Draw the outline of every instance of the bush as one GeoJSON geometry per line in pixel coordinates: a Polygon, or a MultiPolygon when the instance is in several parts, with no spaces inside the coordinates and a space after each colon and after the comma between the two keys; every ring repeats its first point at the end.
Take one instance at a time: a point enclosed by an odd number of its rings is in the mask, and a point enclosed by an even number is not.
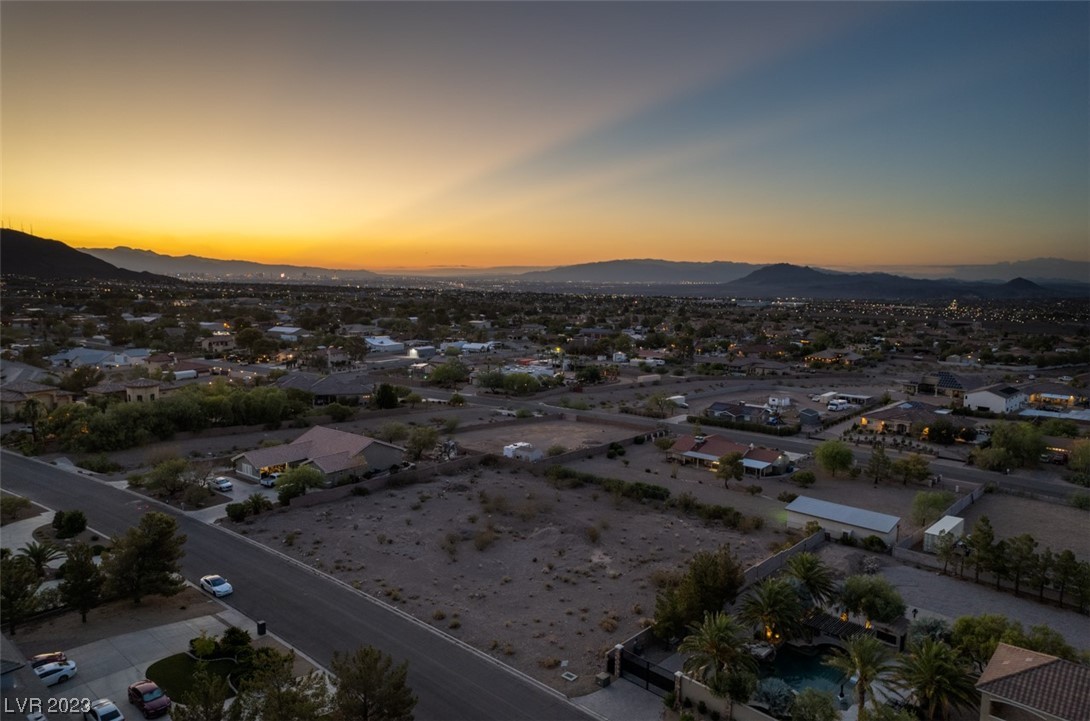
{"type": "Polygon", "coordinates": [[[861,545],[865,550],[884,553],[888,550],[886,543],[881,538],[876,535],[870,535],[861,540],[861,545]]]}
{"type": "Polygon", "coordinates": [[[193,507],[198,507],[213,494],[208,488],[195,484],[189,484],[182,493],[182,502],[187,505],[193,507]]]}
{"type": "Polygon", "coordinates": [[[351,491],[351,495],[356,496],[365,496],[369,495],[370,491],[366,487],[360,486],[355,486],[351,491]]]}
{"type": "Polygon", "coordinates": [[[797,471],[792,475],[790,481],[802,488],[806,488],[812,485],[816,480],[815,474],[811,471],[797,471]]]}
{"type": "Polygon", "coordinates": [[[752,484],[753,485],[746,486],[745,489],[748,494],[752,496],[758,495],[764,490],[760,485],[752,484]]]}
{"type": "Polygon", "coordinates": [[[122,470],[123,466],[113,461],[104,453],[99,454],[79,461],[77,465],[81,467],[96,473],[111,473],[122,470]]]}
{"type": "Polygon", "coordinates": [[[1090,494],[1075,492],[1070,498],[1070,504],[1074,507],[1081,510],[1090,510],[1090,494]]]}
{"type": "Polygon", "coordinates": [[[55,529],[57,538],[62,539],[74,537],[83,532],[87,526],[86,515],[81,511],[76,510],[72,511],[57,511],[54,516],[51,526],[55,529]]]}
{"type": "Polygon", "coordinates": [[[795,500],[799,495],[791,492],[785,491],[777,495],[777,500],[785,503],[789,503],[795,500]]]}
{"type": "Polygon", "coordinates": [[[232,522],[240,522],[244,520],[249,513],[249,506],[244,503],[236,503],[228,503],[224,509],[227,516],[232,522]]]}
{"type": "Polygon", "coordinates": [[[23,512],[31,508],[31,503],[29,499],[18,496],[4,496],[0,498],[0,517],[4,520],[12,520],[16,518],[23,512]]]}

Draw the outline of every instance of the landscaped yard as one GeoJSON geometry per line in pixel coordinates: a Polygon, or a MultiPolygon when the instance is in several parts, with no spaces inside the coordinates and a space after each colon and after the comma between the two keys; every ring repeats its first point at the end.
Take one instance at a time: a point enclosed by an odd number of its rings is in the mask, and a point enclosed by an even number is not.
{"type": "MultiPolygon", "coordinates": [[[[159,685],[171,699],[177,701],[190,692],[193,687],[193,678],[201,662],[186,653],[179,653],[160,660],[152,664],[147,671],[147,677],[159,685]]],[[[203,662],[210,673],[228,680],[229,676],[239,670],[239,664],[229,658],[203,662]]],[[[233,696],[234,692],[229,682],[229,696],[233,696]]]]}

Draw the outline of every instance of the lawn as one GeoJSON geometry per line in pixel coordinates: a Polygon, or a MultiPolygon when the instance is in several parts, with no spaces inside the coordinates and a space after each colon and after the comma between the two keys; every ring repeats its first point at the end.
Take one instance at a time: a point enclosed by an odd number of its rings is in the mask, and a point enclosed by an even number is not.
{"type": "MultiPolygon", "coordinates": [[[[157,661],[148,668],[147,677],[159,685],[172,700],[178,701],[193,689],[193,677],[197,669],[198,661],[185,653],[179,653],[157,661]]],[[[234,661],[225,659],[205,662],[210,673],[225,679],[237,670],[238,666],[234,661]]],[[[234,691],[229,688],[228,697],[234,696],[234,691]]]]}

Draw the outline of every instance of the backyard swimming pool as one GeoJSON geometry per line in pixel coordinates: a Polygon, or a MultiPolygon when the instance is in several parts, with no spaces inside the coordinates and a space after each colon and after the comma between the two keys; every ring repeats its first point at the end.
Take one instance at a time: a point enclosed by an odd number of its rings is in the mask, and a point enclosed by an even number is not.
{"type": "Polygon", "coordinates": [[[833,654],[833,646],[824,646],[802,649],[785,644],[777,650],[776,657],[772,663],[763,665],[762,677],[778,677],[797,691],[807,688],[812,688],[838,695],[843,684],[844,693],[850,697],[852,692],[852,682],[839,671],[823,664],[823,660],[833,654]]]}

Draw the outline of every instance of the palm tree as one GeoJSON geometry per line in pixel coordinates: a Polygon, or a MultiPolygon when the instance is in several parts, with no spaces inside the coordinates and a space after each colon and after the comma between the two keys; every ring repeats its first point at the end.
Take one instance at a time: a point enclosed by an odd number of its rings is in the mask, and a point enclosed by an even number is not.
{"type": "Polygon", "coordinates": [[[866,634],[857,634],[847,639],[844,653],[835,655],[824,663],[829,666],[856,678],[855,692],[859,721],[866,721],[866,710],[865,706],[868,696],[873,696],[873,687],[876,682],[891,680],[895,667],[892,653],[884,644],[873,636],[866,634]]]}
{"type": "Polygon", "coordinates": [[[26,544],[23,548],[19,549],[20,554],[28,558],[40,578],[45,577],[45,570],[47,563],[63,556],[63,551],[53,544],[48,542],[42,543],[31,541],[26,544]]]}
{"type": "Polygon", "coordinates": [[[679,653],[689,654],[683,665],[683,670],[709,687],[716,695],[734,699],[747,700],[754,687],[756,663],[745,647],[746,635],[745,630],[732,615],[722,612],[713,614],[705,612],[703,623],[690,625],[690,634],[684,638],[678,648],[679,653]]]}
{"type": "Polygon", "coordinates": [[[798,594],[789,579],[777,577],[766,579],[758,584],[749,595],[743,599],[739,613],[739,619],[760,627],[762,636],[766,641],[777,644],[801,634],[804,628],[802,620],[804,610],[798,594]]]}
{"type": "Polygon", "coordinates": [[[917,704],[929,720],[935,719],[936,712],[941,711],[941,718],[946,720],[952,707],[959,708],[974,705],[976,698],[975,688],[967,667],[955,651],[946,643],[929,638],[911,647],[907,656],[903,657],[895,674],[902,685],[914,691],[917,699],[917,704]]]}
{"type": "Polygon", "coordinates": [[[813,605],[820,607],[826,605],[835,597],[836,587],[829,567],[815,554],[808,552],[801,552],[788,559],[785,570],[788,576],[798,581],[809,596],[813,605]]]}

